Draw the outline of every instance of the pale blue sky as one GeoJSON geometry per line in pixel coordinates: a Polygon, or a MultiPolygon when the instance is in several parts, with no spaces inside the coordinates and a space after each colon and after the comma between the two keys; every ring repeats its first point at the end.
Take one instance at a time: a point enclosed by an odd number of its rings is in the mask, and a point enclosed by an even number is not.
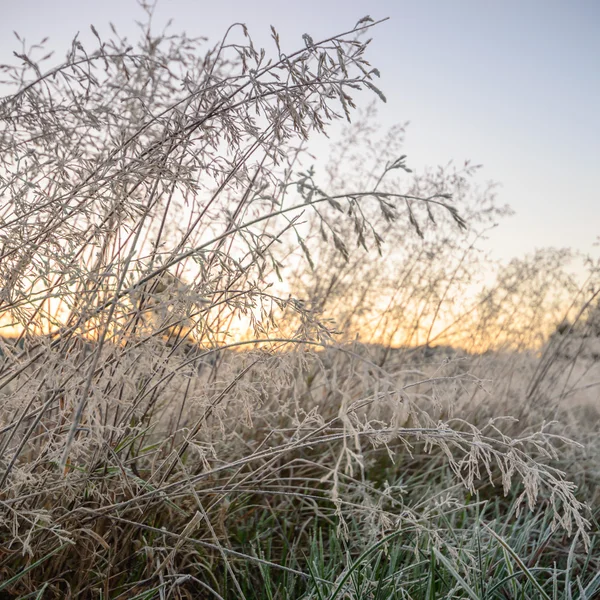
{"type": "MultiPolygon", "coordinates": [[[[591,251],[600,229],[600,0],[343,0],[288,2],[271,0],[206,2],[199,0],[159,0],[155,19],[158,25],[173,17],[175,30],[185,29],[189,35],[206,35],[215,41],[232,21],[245,21],[257,42],[269,43],[269,24],[275,25],[285,43],[295,49],[305,32],[318,39],[344,30],[367,14],[377,19],[388,16],[392,19],[374,30],[370,61],[382,71],[381,87],[389,100],[380,113],[383,124],[410,121],[405,149],[409,164],[420,167],[470,159],[485,166],[480,178],[501,182],[500,200],[510,204],[517,213],[493,233],[489,242],[496,256],[506,258],[551,245],[591,251]]],[[[0,0],[0,63],[9,61],[16,44],[13,28],[33,43],[48,35],[52,46],[63,52],[75,32],[81,31],[83,39],[90,39],[89,24],[108,34],[108,20],[114,22],[120,32],[135,36],[134,20],[142,15],[134,0],[0,0]]]]}

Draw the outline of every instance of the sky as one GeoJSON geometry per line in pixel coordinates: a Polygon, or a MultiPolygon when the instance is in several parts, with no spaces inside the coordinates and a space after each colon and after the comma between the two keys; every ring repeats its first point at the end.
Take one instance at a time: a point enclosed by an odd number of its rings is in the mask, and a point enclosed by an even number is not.
{"type": "MultiPolygon", "coordinates": [[[[174,31],[184,30],[191,36],[206,36],[215,43],[233,21],[246,23],[256,43],[270,44],[270,24],[276,27],[286,48],[295,49],[302,46],[302,34],[308,33],[316,40],[350,29],[363,16],[391,19],[372,30],[373,41],[367,59],[381,71],[380,86],[388,101],[379,108],[383,127],[410,121],[405,147],[409,165],[417,169],[467,160],[484,166],[479,180],[499,182],[498,200],[509,204],[516,214],[491,233],[486,244],[496,258],[505,259],[526,254],[544,246],[569,247],[598,256],[600,249],[594,245],[600,235],[600,2],[596,0],[304,0],[300,3],[269,0],[206,2],[202,0],[158,0],[154,20],[158,28],[172,17],[174,31]]],[[[144,16],[135,0],[0,0],[0,63],[13,62],[12,51],[20,48],[11,30],[15,30],[31,44],[49,35],[49,46],[62,58],[75,32],[81,31],[81,39],[95,46],[89,25],[93,24],[101,35],[110,35],[109,21],[134,41],[137,33],[135,22],[144,16]]]]}

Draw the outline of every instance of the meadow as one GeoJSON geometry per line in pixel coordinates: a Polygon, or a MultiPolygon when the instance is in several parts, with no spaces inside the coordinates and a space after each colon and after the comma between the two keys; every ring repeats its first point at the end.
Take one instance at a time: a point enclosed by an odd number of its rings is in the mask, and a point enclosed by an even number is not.
{"type": "Polygon", "coordinates": [[[494,185],[480,183],[478,166],[468,163],[413,173],[403,149],[405,126],[379,131],[375,106],[363,102],[366,93],[385,101],[367,57],[373,20],[366,16],[343,34],[319,41],[306,35],[297,51],[285,54],[275,28],[270,49],[256,48],[245,26],[233,26],[217,45],[143,26],[137,46],[115,35],[86,50],[76,38],[63,63],[55,63],[41,45],[23,49],[12,66],[0,65],[2,84],[13,88],[0,101],[0,598],[181,599],[549,599],[590,600],[600,597],[600,446],[598,441],[600,366],[599,262],[562,249],[546,249],[501,266],[481,251],[482,237],[511,211],[497,203],[494,185]],[[314,162],[307,142],[344,118],[349,122],[333,143],[327,163],[314,162]]]}

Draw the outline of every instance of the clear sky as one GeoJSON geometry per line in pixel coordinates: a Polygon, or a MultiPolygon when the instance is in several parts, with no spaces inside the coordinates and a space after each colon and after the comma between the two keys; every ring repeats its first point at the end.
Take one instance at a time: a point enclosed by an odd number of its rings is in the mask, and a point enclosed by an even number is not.
{"type": "MultiPolygon", "coordinates": [[[[159,0],[155,15],[157,26],[173,17],[174,29],[216,40],[233,21],[246,22],[256,42],[269,43],[269,24],[275,25],[289,49],[299,46],[304,32],[316,39],[343,31],[367,14],[374,18],[392,17],[374,31],[369,60],[382,71],[381,87],[389,100],[380,113],[383,124],[410,121],[405,149],[409,164],[418,167],[470,160],[485,165],[481,178],[501,182],[500,201],[511,205],[517,213],[492,234],[489,243],[497,257],[508,258],[545,246],[569,246],[598,255],[600,251],[592,247],[600,232],[600,0],[306,0],[295,2],[268,0],[241,1],[159,0]]],[[[47,35],[61,58],[75,31],[93,45],[89,28],[92,22],[101,33],[109,34],[108,21],[112,21],[121,33],[135,38],[135,20],[143,16],[135,0],[0,0],[0,63],[12,61],[12,50],[19,48],[12,29],[34,43],[47,35]]]]}

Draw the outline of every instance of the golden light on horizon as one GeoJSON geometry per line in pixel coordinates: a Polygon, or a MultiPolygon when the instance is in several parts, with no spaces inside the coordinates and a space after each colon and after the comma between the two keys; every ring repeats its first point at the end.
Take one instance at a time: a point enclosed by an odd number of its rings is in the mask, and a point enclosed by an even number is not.
{"type": "MultiPolygon", "coordinates": [[[[404,306],[405,321],[396,316],[386,315],[385,309],[389,307],[389,300],[382,298],[379,311],[375,310],[361,316],[361,328],[351,328],[333,337],[333,343],[355,340],[368,345],[374,344],[399,348],[442,345],[477,353],[518,344],[513,331],[526,331],[530,325],[526,320],[519,322],[515,318],[510,324],[514,334],[507,330],[507,321],[502,318],[483,327],[473,319],[468,308],[475,300],[466,298],[462,314],[453,307],[452,315],[444,310],[421,314],[416,321],[414,315],[419,313],[419,306],[404,306]]],[[[143,319],[144,325],[135,335],[151,338],[155,336],[185,338],[200,345],[224,346],[250,342],[254,339],[267,340],[271,337],[275,340],[294,339],[299,323],[293,313],[279,311],[267,317],[261,308],[240,312],[222,306],[201,308],[202,315],[197,314],[191,318],[173,315],[171,322],[165,311],[159,316],[150,308],[146,309],[143,319]]],[[[57,334],[67,325],[65,305],[73,302],[55,299],[48,303],[56,310],[52,315],[47,308],[42,314],[35,304],[21,306],[21,316],[30,315],[28,323],[18,322],[7,312],[0,313],[0,329],[2,337],[15,338],[26,332],[28,336],[51,336],[57,334]]],[[[129,313],[125,312],[107,329],[107,339],[112,341],[125,340],[123,328],[136,312],[132,304],[129,313]]],[[[556,319],[543,324],[538,332],[531,332],[524,347],[536,350],[554,330],[556,319]]],[[[101,318],[85,320],[85,325],[77,329],[78,334],[91,340],[96,339],[106,325],[105,321],[101,318]]]]}

